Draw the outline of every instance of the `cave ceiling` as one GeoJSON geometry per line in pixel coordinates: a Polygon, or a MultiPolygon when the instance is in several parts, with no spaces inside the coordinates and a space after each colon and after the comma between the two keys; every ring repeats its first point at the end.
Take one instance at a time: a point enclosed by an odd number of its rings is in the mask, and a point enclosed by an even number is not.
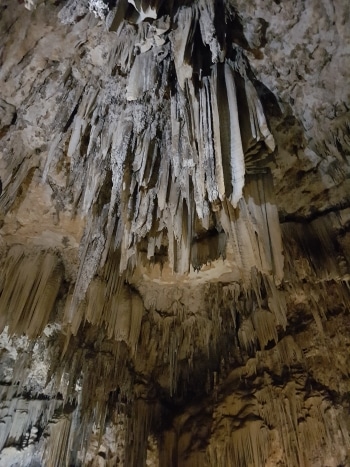
{"type": "Polygon", "coordinates": [[[139,0],[0,0],[0,467],[125,466],[223,467],[296,466],[331,467],[350,466],[350,321],[349,316],[350,230],[350,15],[347,1],[139,0]]]}

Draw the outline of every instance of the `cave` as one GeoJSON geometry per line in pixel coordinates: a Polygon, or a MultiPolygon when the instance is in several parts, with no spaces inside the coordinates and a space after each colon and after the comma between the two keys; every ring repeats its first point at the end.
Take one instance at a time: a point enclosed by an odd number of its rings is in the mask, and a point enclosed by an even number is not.
{"type": "Polygon", "coordinates": [[[350,467],[350,19],[348,2],[341,0],[291,0],[0,0],[0,467],[350,467]]]}

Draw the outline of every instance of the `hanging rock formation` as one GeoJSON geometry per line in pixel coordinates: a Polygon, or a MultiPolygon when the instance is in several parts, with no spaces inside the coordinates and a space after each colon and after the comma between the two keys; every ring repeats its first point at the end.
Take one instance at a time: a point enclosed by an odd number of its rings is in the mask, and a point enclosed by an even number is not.
{"type": "Polygon", "coordinates": [[[350,355],[349,281],[350,265],[350,209],[349,16],[346,2],[207,0],[50,0],[0,1],[0,423],[0,466],[183,467],[350,466],[350,355]]]}

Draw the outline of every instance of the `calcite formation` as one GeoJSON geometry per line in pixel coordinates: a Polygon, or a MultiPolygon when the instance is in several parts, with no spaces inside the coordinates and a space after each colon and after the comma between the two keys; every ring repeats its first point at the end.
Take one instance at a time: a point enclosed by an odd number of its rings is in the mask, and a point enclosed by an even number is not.
{"type": "Polygon", "coordinates": [[[346,2],[206,0],[119,0],[17,1],[0,1],[0,410],[0,466],[175,466],[183,467],[313,466],[336,467],[350,465],[349,294],[350,236],[350,118],[349,17],[346,2]]]}

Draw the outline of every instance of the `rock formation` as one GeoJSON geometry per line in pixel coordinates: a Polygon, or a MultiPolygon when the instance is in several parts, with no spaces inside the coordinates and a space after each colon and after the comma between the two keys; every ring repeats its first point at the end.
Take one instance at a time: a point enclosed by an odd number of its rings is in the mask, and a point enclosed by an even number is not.
{"type": "Polygon", "coordinates": [[[350,321],[349,316],[350,226],[350,21],[348,3],[342,0],[304,1],[180,0],[0,0],[0,393],[0,466],[183,467],[313,466],[334,467],[350,465],[350,321]]]}

